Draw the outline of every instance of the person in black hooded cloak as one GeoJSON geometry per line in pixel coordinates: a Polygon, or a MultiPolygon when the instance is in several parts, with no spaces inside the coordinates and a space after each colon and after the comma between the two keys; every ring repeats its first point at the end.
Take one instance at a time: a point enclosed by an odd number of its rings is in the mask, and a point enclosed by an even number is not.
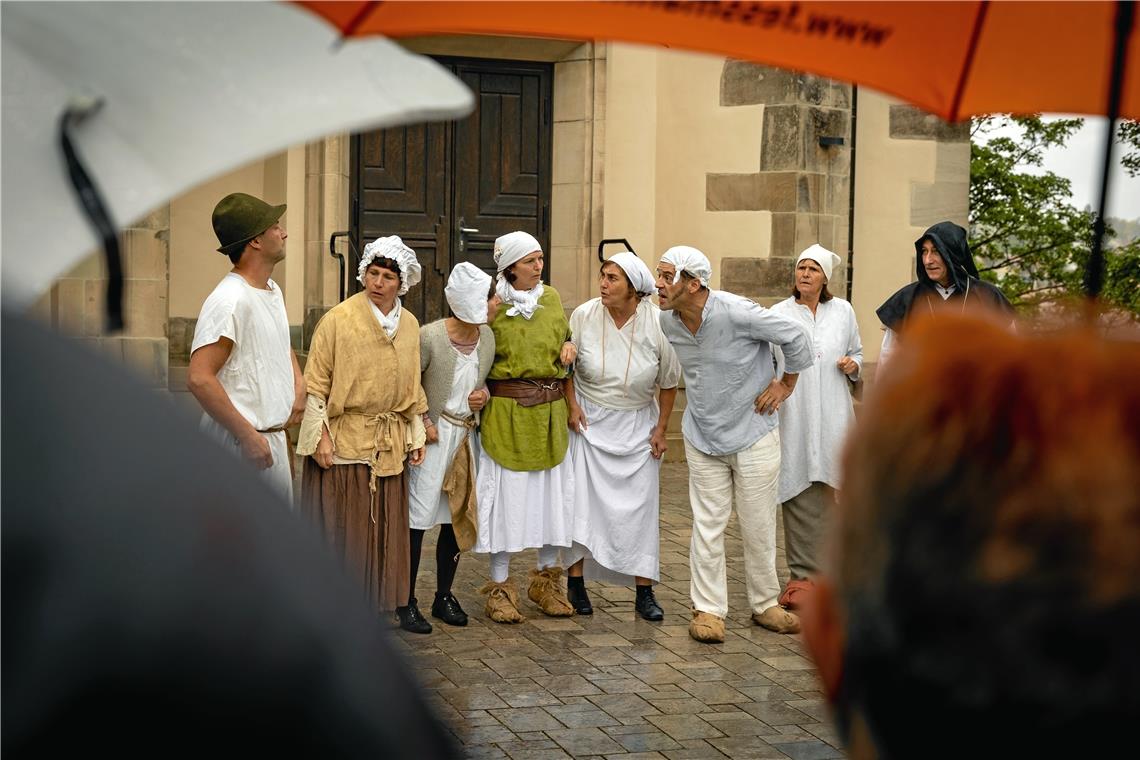
{"type": "Polygon", "coordinates": [[[880,367],[885,363],[898,340],[898,335],[910,318],[918,314],[931,315],[944,308],[953,308],[957,313],[979,306],[1006,312],[1012,317],[1014,309],[998,287],[981,280],[968,245],[966,230],[953,222],[943,221],[929,227],[915,243],[917,280],[901,287],[875,311],[885,330],[879,360],[880,367]]]}

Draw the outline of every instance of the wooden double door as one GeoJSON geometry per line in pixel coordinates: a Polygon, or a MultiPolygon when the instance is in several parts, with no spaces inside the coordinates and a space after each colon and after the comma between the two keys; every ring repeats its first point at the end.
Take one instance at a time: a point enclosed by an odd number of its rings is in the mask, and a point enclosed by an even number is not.
{"type": "MultiPolygon", "coordinates": [[[[449,314],[443,292],[451,268],[466,260],[494,275],[493,247],[496,237],[514,230],[528,231],[538,239],[549,258],[551,182],[552,64],[474,59],[440,58],[475,94],[476,111],[463,121],[414,125],[354,135],[351,141],[351,279],[364,245],[378,237],[397,234],[416,252],[423,269],[423,280],[401,300],[424,324],[449,314]]],[[[350,293],[361,287],[353,278],[350,293]]]]}

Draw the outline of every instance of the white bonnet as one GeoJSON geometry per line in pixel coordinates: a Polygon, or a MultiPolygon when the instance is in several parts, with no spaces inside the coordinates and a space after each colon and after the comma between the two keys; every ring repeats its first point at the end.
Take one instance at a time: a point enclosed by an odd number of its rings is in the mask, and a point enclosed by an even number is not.
{"type": "Polygon", "coordinates": [[[457,319],[470,324],[483,324],[487,322],[488,312],[488,299],[492,278],[476,266],[468,262],[460,262],[454,267],[449,275],[444,293],[449,306],[457,319]]]}
{"type": "Polygon", "coordinates": [[[826,281],[831,281],[833,268],[841,262],[840,256],[818,244],[814,244],[803,251],[796,260],[795,266],[798,267],[799,263],[805,259],[809,259],[816,262],[823,271],[826,281]]]}
{"type": "Polygon", "coordinates": [[[363,286],[365,273],[374,259],[379,258],[387,258],[395,261],[400,271],[401,284],[397,295],[401,296],[407,293],[408,289],[420,281],[422,273],[422,268],[413,250],[404,244],[400,237],[393,235],[386,237],[378,238],[365,246],[358,269],[358,280],[363,286]]]}

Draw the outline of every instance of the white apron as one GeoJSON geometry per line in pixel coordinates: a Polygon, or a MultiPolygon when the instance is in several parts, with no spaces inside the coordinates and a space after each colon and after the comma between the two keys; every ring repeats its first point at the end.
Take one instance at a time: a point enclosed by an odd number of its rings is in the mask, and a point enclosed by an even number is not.
{"type": "MultiPolygon", "coordinates": [[[[417,467],[408,467],[409,509],[409,524],[412,529],[423,530],[452,521],[447,495],[442,490],[444,479],[458,449],[468,431],[466,427],[453,423],[442,414],[436,422],[439,439],[436,443],[426,445],[424,461],[417,467]]],[[[466,419],[472,415],[467,398],[475,388],[479,373],[479,362],[477,349],[466,355],[451,347],[456,355],[455,371],[450,394],[443,407],[446,414],[459,419],[466,419]]]]}
{"type": "Polygon", "coordinates": [[[587,428],[581,435],[571,431],[568,458],[572,465],[575,479],[573,545],[567,565],[585,557],[584,576],[588,579],[623,585],[633,585],[633,575],[659,581],[659,482],[660,460],[652,457],[649,439],[660,412],[656,402],[635,410],[614,410],[595,404],[577,393],[578,402],[587,419],[587,428]]]}

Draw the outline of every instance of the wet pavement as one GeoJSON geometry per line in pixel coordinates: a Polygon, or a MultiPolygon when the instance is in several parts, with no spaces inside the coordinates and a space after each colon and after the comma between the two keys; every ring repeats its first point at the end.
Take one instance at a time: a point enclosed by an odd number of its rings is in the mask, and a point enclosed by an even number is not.
{"type": "MultiPolygon", "coordinates": [[[[687,497],[687,466],[671,461],[662,466],[661,541],[661,581],[655,593],[667,616],[658,624],[642,620],[634,613],[634,589],[590,582],[593,616],[549,619],[526,599],[526,574],[534,565],[534,550],[516,555],[511,566],[526,621],[517,625],[494,624],[483,615],[483,598],[475,590],[488,579],[486,557],[464,555],[453,590],[471,619],[465,628],[449,627],[430,617],[435,630],[427,636],[397,631],[396,645],[405,651],[436,712],[472,758],[563,758],[567,757],[666,758],[786,758],[812,760],[844,757],[800,637],[774,634],[751,623],[744,590],[742,549],[735,517],[726,535],[730,611],[724,644],[702,644],[688,638],[689,544],[692,520],[687,497]]],[[[434,530],[425,539],[418,589],[427,616],[434,588],[434,530]]],[[[778,533],[780,579],[786,581],[782,529],[778,533]]]]}

